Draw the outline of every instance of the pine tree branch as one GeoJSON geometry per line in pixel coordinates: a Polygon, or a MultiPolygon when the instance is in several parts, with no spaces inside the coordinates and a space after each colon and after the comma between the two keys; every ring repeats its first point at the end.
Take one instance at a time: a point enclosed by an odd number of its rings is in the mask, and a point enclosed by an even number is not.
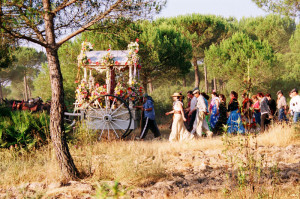
{"type": "Polygon", "coordinates": [[[1,26],[3,25],[1,23],[0,27],[6,32],[13,37],[20,39],[24,39],[40,45],[44,47],[48,46],[47,45],[47,44],[38,40],[36,40],[32,38],[19,33],[14,32],[10,30],[5,27],[1,26]]]}
{"type": "Polygon", "coordinates": [[[61,46],[61,45],[75,36],[83,32],[91,26],[102,19],[103,19],[109,14],[122,3],[123,0],[119,0],[114,4],[106,11],[98,16],[93,20],[87,24],[83,26],[76,31],[72,33],[58,42],[57,45],[57,47],[61,46]]]}
{"type": "Polygon", "coordinates": [[[79,0],[72,0],[68,2],[68,0],[64,0],[62,4],[61,4],[53,11],[52,12],[55,16],[58,12],[74,3],[75,3],[79,0]]]}

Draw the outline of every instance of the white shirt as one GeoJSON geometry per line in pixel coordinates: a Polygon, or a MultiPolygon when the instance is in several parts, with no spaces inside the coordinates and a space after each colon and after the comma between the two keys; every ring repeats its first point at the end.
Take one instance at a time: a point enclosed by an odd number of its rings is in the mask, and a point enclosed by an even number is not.
{"type": "Polygon", "coordinates": [[[207,110],[206,104],[205,103],[204,98],[201,94],[197,99],[197,108],[199,112],[203,111],[201,112],[206,112],[207,110]]]}
{"type": "Polygon", "coordinates": [[[191,99],[190,108],[191,111],[195,109],[197,104],[197,98],[195,96],[191,99]]]}
{"type": "Polygon", "coordinates": [[[297,95],[293,97],[292,98],[290,102],[290,109],[294,112],[300,112],[300,96],[298,95],[297,95]]]}

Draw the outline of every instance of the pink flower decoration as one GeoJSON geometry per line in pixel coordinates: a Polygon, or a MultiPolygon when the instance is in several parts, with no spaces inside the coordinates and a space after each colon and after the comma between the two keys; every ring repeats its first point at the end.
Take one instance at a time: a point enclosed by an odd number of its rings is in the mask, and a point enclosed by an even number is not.
{"type": "Polygon", "coordinates": [[[99,62],[96,62],[96,65],[99,65],[99,62]]]}
{"type": "Polygon", "coordinates": [[[90,64],[92,62],[89,58],[88,61],[90,64]]]}
{"type": "Polygon", "coordinates": [[[136,42],[139,42],[139,39],[137,37],[136,42]]]}

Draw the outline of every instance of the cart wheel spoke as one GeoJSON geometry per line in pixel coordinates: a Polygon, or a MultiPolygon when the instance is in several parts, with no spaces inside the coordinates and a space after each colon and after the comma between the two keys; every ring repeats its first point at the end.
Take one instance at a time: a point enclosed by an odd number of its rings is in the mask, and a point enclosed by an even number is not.
{"type": "Polygon", "coordinates": [[[125,114],[129,114],[127,113],[129,112],[125,111],[121,113],[116,115],[112,115],[113,117],[117,117],[125,114]]]}
{"type": "Polygon", "coordinates": [[[112,124],[110,123],[111,126],[115,134],[118,139],[120,138],[112,124]]]}
{"type": "Polygon", "coordinates": [[[128,120],[117,119],[113,119],[113,121],[128,122],[128,120]]]}
{"type": "Polygon", "coordinates": [[[107,101],[108,96],[105,96],[105,102],[106,108],[105,106],[106,112],[104,113],[107,113],[108,106],[109,104],[108,103],[108,99],[107,101]]]}
{"type": "Polygon", "coordinates": [[[103,133],[106,126],[106,122],[103,129],[102,127],[102,129],[101,133],[98,139],[100,141],[103,133]]]}
{"type": "Polygon", "coordinates": [[[96,103],[100,108],[102,112],[103,109],[98,100],[96,100],[96,103]]]}
{"type": "Polygon", "coordinates": [[[124,103],[123,103],[110,115],[112,115],[122,107],[124,106],[124,103]]]}
{"type": "Polygon", "coordinates": [[[118,99],[114,98],[113,101],[112,105],[111,105],[109,113],[111,114],[112,113],[112,109],[114,105],[116,100],[118,99]]]}
{"type": "MultiPolygon", "coordinates": [[[[103,118],[104,116],[101,111],[100,111],[96,109],[91,106],[89,106],[94,112],[95,113],[97,114],[98,112],[103,118]]],[[[90,115],[89,117],[91,117],[90,115]]]]}
{"type": "Polygon", "coordinates": [[[124,131],[122,127],[115,122],[114,121],[110,121],[119,128],[120,128],[120,130],[122,133],[123,135],[123,131],[124,131]]]}

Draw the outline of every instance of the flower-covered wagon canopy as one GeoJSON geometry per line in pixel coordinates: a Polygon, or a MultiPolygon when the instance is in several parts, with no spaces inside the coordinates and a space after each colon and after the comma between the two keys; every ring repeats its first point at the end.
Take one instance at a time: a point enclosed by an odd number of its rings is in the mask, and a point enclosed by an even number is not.
{"type": "Polygon", "coordinates": [[[109,50],[111,51],[92,51],[86,52],[86,55],[89,63],[87,64],[91,67],[98,67],[104,69],[105,69],[108,61],[109,60],[103,59],[107,56],[108,52],[109,52],[113,63],[110,64],[113,64],[115,66],[128,66],[128,61],[129,50],[121,51],[123,50],[109,50]]]}
{"type": "Polygon", "coordinates": [[[82,43],[82,47],[80,55],[78,57],[78,62],[79,66],[86,67],[91,69],[95,69],[100,72],[109,68],[117,69],[120,70],[126,67],[130,67],[131,66],[140,68],[139,62],[139,58],[138,54],[139,48],[138,40],[135,42],[131,42],[128,46],[128,50],[113,50],[109,49],[104,51],[93,51],[93,46],[92,44],[88,42],[84,42],[82,43]]]}
{"type": "MultiPolygon", "coordinates": [[[[119,70],[127,68],[129,69],[129,84],[134,79],[136,79],[137,71],[142,68],[139,63],[139,58],[138,53],[139,49],[138,38],[135,42],[131,42],[128,46],[128,50],[113,50],[109,49],[105,51],[93,51],[93,45],[88,42],[83,42],[80,55],[78,57],[78,66],[79,70],[82,67],[84,71],[84,80],[87,81],[87,69],[94,69],[101,73],[106,71],[107,81],[110,81],[110,74],[112,70],[119,70]]],[[[107,83],[109,87],[110,89],[110,83],[107,83]]],[[[90,73],[91,76],[91,70],[90,73]]]]}

